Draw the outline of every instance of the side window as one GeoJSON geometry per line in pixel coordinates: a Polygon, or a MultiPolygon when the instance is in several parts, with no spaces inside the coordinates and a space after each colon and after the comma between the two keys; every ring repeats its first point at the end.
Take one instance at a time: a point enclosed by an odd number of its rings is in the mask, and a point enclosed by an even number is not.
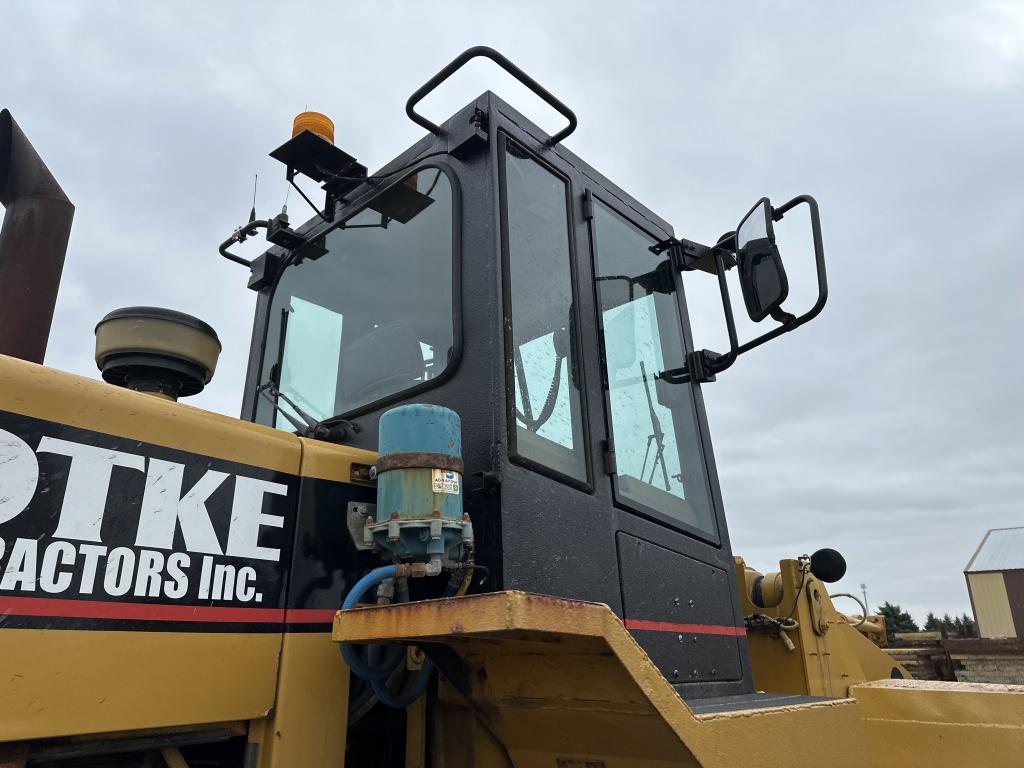
{"type": "Polygon", "coordinates": [[[681,322],[670,263],[648,249],[656,241],[595,200],[592,230],[598,300],[601,316],[608,404],[617,466],[615,489],[617,501],[637,510],[716,535],[697,426],[692,390],[688,383],[674,383],[664,372],[684,366],[684,348],[681,322]]]}
{"type": "Polygon", "coordinates": [[[510,437],[512,455],[582,482],[588,480],[573,305],[569,194],[567,182],[533,159],[525,150],[506,137],[502,138],[502,173],[503,231],[506,266],[506,350],[511,412],[514,408],[515,429],[510,437]]]}
{"type": "MultiPolygon", "coordinates": [[[[326,419],[334,414],[336,390],[335,385],[339,371],[343,316],[338,312],[293,295],[290,307],[281,308],[285,342],[281,357],[280,390],[287,393],[294,402],[307,413],[318,419],[326,419]]],[[[291,425],[278,414],[275,426],[290,429],[291,425]]],[[[278,405],[286,412],[293,412],[292,408],[283,399],[278,405]]]]}

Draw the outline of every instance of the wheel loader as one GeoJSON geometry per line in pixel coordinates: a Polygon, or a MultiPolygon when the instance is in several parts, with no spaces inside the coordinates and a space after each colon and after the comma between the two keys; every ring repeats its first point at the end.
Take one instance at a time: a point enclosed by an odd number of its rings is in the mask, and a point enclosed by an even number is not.
{"type": "Polygon", "coordinates": [[[178,311],[138,306],[111,310],[95,327],[98,379],[71,375],[42,365],[74,208],[9,112],[0,116],[0,199],[7,209],[0,244],[0,765],[7,766],[658,768],[679,766],[1011,766],[1024,755],[1024,687],[914,681],[878,647],[879,619],[840,613],[828,593],[847,567],[838,551],[782,552],[779,571],[760,574],[732,552],[702,392],[746,353],[813,320],[827,303],[827,279],[818,204],[807,194],[780,204],[763,197],[715,244],[688,239],[564,146],[578,119],[569,107],[497,51],[479,46],[464,52],[411,96],[406,111],[426,135],[374,174],[334,142],[334,123],[316,112],[298,115],[291,138],[271,153],[313,215],[295,228],[286,213],[242,223],[218,248],[258,294],[239,420],[178,402],[201,391],[214,375],[221,342],[211,325],[178,311]],[[471,59],[487,57],[534,92],[566,122],[550,134],[489,91],[437,124],[419,109],[421,100],[471,59]],[[809,220],[817,294],[810,308],[794,312],[776,230],[795,211],[809,220]],[[694,344],[684,288],[706,282],[721,298],[729,349],[715,353],[694,344]],[[732,305],[740,300],[760,335],[741,343],[732,305]],[[265,235],[268,245],[256,259],[244,258],[238,244],[265,235]]]}

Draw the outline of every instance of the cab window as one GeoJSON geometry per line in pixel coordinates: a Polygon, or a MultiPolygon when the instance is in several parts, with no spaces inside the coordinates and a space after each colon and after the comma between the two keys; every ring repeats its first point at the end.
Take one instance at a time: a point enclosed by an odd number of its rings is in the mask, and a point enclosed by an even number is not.
{"type": "Polygon", "coordinates": [[[588,481],[573,301],[571,219],[568,182],[544,166],[510,138],[501,137],[501,188],[506,290],[506,375],[509,382],[510,444],[513,458],[584,484],[588,481]]]}
{"type": "MultiPolygon", "coordinates": [[[[452,185],[442,169],[423,167],[373,200],[367,207],[331,231],[300,249],[282,274],[271,301],[262,380],[273,382],[282,393],[315,419],[348,414],[391,399],[414,388],[426,386],[444,372],[454,354],[452,185]]],[[[261,397],[256,420],[290,431],[294,428],[284,415],[261,397]]],[[[293,410],[282,397],[277,407],[287,413],[293,410]]]]}
{"type": "Polygon", "coordinates": [[[716,536],[697,424],[695,406],[690,383],[676,383],[666,372],[684,366],[682,327],[671,266],[664,255],[654,255],[649,249],[655,240],[595,199],[592,232],[597,296],[601,315],[606,393],[616,463],[615,490],[617,501],[632,509],[698,530],[705,535],[716,536]]]}

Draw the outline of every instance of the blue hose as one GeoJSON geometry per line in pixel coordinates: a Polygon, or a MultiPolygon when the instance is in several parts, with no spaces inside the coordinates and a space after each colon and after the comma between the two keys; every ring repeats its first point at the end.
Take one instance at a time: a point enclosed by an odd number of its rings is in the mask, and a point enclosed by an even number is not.
{"type": "MultiPolygon", "coordinates": [[[[352,672],[362,679],[368,681],[385,680],[394,669],[394,665],[372,666],[363,660],[352,645],[347,643],[342,643],[338,646],[342,656],[352,672]]],[[[375,568],[359,580],[345,598],[342,605],[343,610],[354,608],[358,603],[359,599],[370,589],[378,585],[387,578],[394,578],[397,572],[394,565],[375,568]]]]}
{"type": "MultiPolygon", "coordinates": [[[[398,665],[389,660],[379,667],[367,663],[359,656],[354,646],[348,643],[342,643],[338,645],[342,656],[352,672],[371,685],[380,702],[392,708],[406,708],[422,695],[430,681],[435,667],[430,660],[425,661],[413,688],[403,694],[397,694],[388,688],[385,681],[398,665]]],[[[350,591],[342,603],[342,611],[354,608],[365,593],[385,580],[396,576],[395,565],[376,568],[361,578],[350,591]]],[[[401,602],[408,600],[407,592],[398,596],[401,602]]],[[[398,657],[398,661],[404,658],[404,653],[398,657]]]]}
{"type": "Polygon", "coordinates": [[[395,578],[397,571],[394,565],[377,567],[365,575],[357,582],[345,598],[342,605],[343,610],[354,608],[362,597],[371,587],[379,585],[383,581],[388,578],[395,578]]]}
{"type": "Polygon", "coordinates": [[[403,694],[397,694],[389,689],[384,681],[371,680],[370,683],[379,701],[392,708],[403,709],[415,702],[424,692],[431,679],[434,668],[433,663],[428,659],[423,664],[415,684],[411,689],[403,694]]]}

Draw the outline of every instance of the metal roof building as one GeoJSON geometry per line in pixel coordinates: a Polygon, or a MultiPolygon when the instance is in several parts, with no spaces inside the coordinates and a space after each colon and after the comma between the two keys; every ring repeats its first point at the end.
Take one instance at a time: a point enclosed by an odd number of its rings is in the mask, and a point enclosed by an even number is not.
{"type": "Polygon", "coordinates": [[[981,637],[986,638],[1024,638],[1024,527],[989,529],[964,570],[976,623],[981,637]]]}

